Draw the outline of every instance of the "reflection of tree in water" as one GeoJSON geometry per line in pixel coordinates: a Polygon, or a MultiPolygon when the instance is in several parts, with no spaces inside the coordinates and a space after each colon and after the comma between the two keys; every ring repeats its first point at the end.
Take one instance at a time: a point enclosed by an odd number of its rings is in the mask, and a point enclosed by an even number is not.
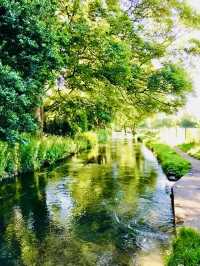
{"type": "MultiPolygon", "coordinates": [[[[93,165],[93,167],[76,172],[76,180],[78,181],[71,186],[72,195],[75,200],[76,204],[73,217],[74,225],[73,229],[77,237],[86,242],[91,242],[105,247],[105,249],[112,243],[113,249],[118,254],[131,251],[134,252],[136,249],[136,234],[135,227],[130,227],[130,221],[133,217],[136,211],[137,206],[138,196],[144,192],[147,186],[155,187],[155,172],[151,170],[144,175],[140,173],[144,159],[139,148],[137,149],[136,154],[133,151],[133,146],[128,143],[126,147],[122,149],[120,145],[116,147],[112,147],[109,151],[103,153],[113,160],[106,159],[108,165],[104,166],[93,165]]],[[[119,265],[123,264],[115,264],[119,265]]]]}
{"type": "Polygon", "coordinates": [[[19,205],[24,221],[27,225],[31,223],[32,229],[34,232],[38,240],[39,240],[45,237],[46,233],[48,232],[49,222],[49,216],[48,209],[46,203],[46,194],[45,189],[46,181],[44,176],[40,176],[40,177],[32,175],[28,175],[30,176],[22,176],[21,179],[21,188],[19,201],[19,205]]]}
{"type": "Polygon", "coordinates": [[[1,208],[0,216],[2,216],[1,222],[5,220],[3,227],[3,231],[1,235],[0,265],[34,265],[36,258],[39,256],[37,246],[40,240],[44,238],[48,231],[49,221],[46,203],[46,198],[44,190],[44,187],[46,183],[45,179],[41,177],[35,177],[33,174],[28,176],[22,176],[19,181],[11,186],[13,194],[10,196],[9,200],[5,199],[5,205],[7,206],[7,210],[1,208]]]}
{"type": "Polygon", "coordinates": [[[0,211],[0,265],[10,266],[14,265],[15,262],[17,262],[17,259],[20,255],[20,249],[19,244],[15,237],[11,235],[8,239],[7,229],[8,225],[13,222],[12,221],[13,213],[12,209],[17,200],[17,186],[16,182],[11,184],[1,185],[0,188],[0,202],[1,206],[0,211]],[[8,241],[9,238],[9,243],[8,241]]]}
{"type": "Polygon", "coordinates": [[[107,150],[105,145],[102,145],[95,147],[92,151],[87,154],[87,159],[85,160],[87,164],[88,163],[96,163],[100,165],[105,164],[108,162],[107,153],[106,155],[107,150]]]}
{"type": "Polygon", "coordinates": [[[89,152],[85,160],[75,159],[49,173],[48,178],[54,180],[59,180],[63,176],[69,176],[73,177],[70,182],[66,185],[66,191],[70,193],[74,205],[72,209],[72,215],[68,219],[66,228],[54,220],[50,220],[46,199],[45,186],[46,188],[47,176],[43,175],[39,176],[23,176],[17,186],[10,188],[10,205],[6,204],[10,210],[0,212],[0,216],[2,223],[3,236],[0,236],[1,255],[4,254],[0,259],[0,265],[10,266],[19,265],[35,265],[39,266],[48,265],[65,265],[90,266],[103,265],[116,266],[129,265],[130,259],[137,248],[136,244],[137,230],[136,226],[131,226],[131,222],[136,212],[137,208],[138,198],[144,194],[148,186],[153,190],[155,185],[155,173],[150,169],[144,174],[140,172],[144,170],[144,161],[139,148],[135,150],[132,143],[115,143],[114,145],[100,146],[98,150],[89,152]],[[107,262],[101,262],[102,257],[107,262]],[[88,161],[89,157],[93,160],[88,161]],[[85,165],[84,162],[90,162],[85,165]]]}

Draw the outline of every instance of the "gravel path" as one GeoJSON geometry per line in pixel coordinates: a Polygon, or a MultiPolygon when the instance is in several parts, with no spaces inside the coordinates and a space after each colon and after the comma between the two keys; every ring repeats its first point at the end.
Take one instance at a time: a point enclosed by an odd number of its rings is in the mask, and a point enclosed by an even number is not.
{"type": "Polygon", "coordinates": [[[196,229],[200,230],[200,160],[195,159],[183,152],[179,148],[175,148],[177,152],[183,157],[191,162],[192,168],[189,174],[183,177],[178,181],[177,181],[173,187],[174,198],[174,202],[175,220],[177,225],[188,226],[192,227],[196,229]]]}

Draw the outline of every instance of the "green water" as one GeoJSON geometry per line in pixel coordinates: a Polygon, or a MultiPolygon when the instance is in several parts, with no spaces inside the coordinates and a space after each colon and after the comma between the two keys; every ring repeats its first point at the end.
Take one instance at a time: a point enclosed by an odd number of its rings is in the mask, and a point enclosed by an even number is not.
{"type": "Polygon", "coordinates": [[[114,140],[108,144],[99,146],[88,152],[72,158],[62,165],[50,171],[32,176],[23,176],[14,184],[0,185],[0,265],[4,266],[19,265],[42,265],[94,266],[114,266],[139,265],[140,258],[151,255],[155,252],[162,255],[167,250],[173,230],[172,217],[168,182],[151,152],[140,146],[126,140],[114,140]]]}

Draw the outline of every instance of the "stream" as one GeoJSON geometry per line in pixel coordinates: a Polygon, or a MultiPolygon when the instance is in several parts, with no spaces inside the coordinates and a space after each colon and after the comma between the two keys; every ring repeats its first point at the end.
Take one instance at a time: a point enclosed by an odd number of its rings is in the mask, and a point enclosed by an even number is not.
{"type": "Polygon", "coordinates": [[[61,165],[34,175],[26,175],[19,177],[16,183],[0,185],[0,265],[5,266],[23,265],[28,266],[113,266],[149,266],[164,265],[163,259],[167,252],[174,231],[170,195],[170,183],[167,179],[153,154],[141,144],[134,144],[131,139],[124,139],[114,138],[109,143],[96,146],[91,150],[72,157],[61,165]]]}

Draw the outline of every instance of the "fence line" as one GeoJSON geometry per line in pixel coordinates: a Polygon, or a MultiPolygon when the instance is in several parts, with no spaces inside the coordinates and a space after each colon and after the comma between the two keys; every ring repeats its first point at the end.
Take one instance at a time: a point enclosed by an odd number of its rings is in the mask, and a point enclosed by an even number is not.
{"type": "Polygon", "coordinates": [[[197,142],[199,142],[200,144],[200,128],[180,128],[176,127],[178,128],[167,128],[157,129],[153,129],[150,131],[157,133],[161,140],[166,143],[170,145],[176,145],[184,143],[197,142]]]}

